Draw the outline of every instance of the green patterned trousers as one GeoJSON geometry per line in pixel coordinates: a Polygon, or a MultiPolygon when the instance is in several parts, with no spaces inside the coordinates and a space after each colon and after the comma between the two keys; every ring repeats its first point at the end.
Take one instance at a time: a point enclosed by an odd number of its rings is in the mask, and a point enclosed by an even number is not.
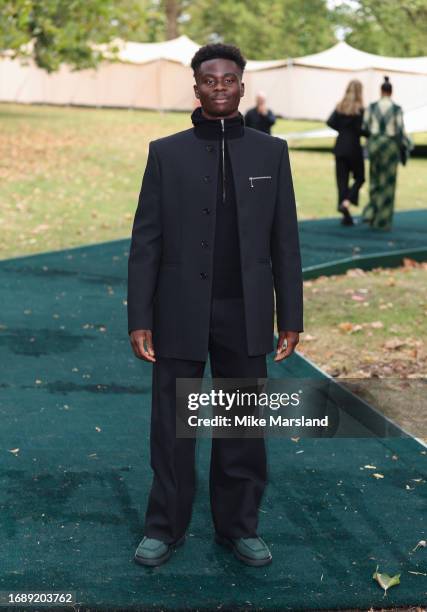
{"type": "Polygon", "coordinates": [[[369,178],[370,182],[369,189],[369,201],[362,212],[362,219],[370,224],[371,227],[386,230],[391,229],[394,208],[397,168],[399,161],[399,148],[397,142],[391,137],[384,135],[371,135],[368,140],[368,151],[370,163],[369,178]]]}

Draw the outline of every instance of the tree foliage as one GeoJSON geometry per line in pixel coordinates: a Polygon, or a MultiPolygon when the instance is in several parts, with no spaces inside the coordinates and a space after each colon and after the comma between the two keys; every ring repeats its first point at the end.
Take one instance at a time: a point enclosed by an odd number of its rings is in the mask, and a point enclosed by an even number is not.
{"type": "Polygon", "coordinates": [[[188,10],[190,18],[182,25],[182,31],[202,44],[214,41],[236,44],[241,47],[247,57],[254,59],[270,59],[296,56],[314,52],[332,45],[335,41],[333,23],[324,0],[222,0],[213,6],[212,0],[200,0],[191,4],[188,10]]]}
{"type": "Polygon", "coordinates": [[[347,30],[346,40],[350,44],[365,51],[382,55],[409,57],[423,55],[427,55],[427,0],[360,0],[355,8],[353,3],[344,3],[335,9],[334,19],[338,25],[347,30]]]}
{"type": "Polygon", "coordinates": [[[345,33],[347,41],[357,48],[377,54],[404,56],[427,55],[427,0],[344,0],[333,7],[323,0],[0,0],[0,49],[12,49],[18,54],[23,54],[23,45],[32,42],[30,53],[38,65],[49,72],[56,71],[63,62],[76,69],[96,66],[103,57],[92,45],[108,42],[117,37],[133,41],[154,42],[185,34],[200,44],[219,41],[239,45],[245,56],[251,59],[271,59],[300,56],[320,51],[336,43],[336,32],[345,33]]]}
{"type": "Polygon", "coordinates": [[[32,43],[31,55],[39,66],[50,72],[57,70],[63,61],[76,69],[96,66],[101,58],[100,53],[94,50],[90,45],[109,42],[116,37],[132,39],[144,36],[144,5],[138,0],[0,0],[0,48],[14,50],[17,55],[22,55],[22,45],[32,43]]]}

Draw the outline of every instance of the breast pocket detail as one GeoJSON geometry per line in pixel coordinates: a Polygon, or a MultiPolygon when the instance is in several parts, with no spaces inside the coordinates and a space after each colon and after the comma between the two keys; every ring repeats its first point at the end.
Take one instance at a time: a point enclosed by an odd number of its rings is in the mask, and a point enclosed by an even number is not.
{"type": "Polygon", "coordinates": [[[271,176],[255,176],[251,177],[247,177],[249,178],[251,188],[254,188],[254,181],[269,180],[273,179],[272,178],[271,176]]]}

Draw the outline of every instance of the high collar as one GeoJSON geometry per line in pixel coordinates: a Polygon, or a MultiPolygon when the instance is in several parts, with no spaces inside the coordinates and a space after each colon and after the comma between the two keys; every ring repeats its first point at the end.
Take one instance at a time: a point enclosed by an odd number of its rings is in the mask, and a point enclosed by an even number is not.
{"type": "MultiPolygon", "coordinates": [[[[222,131],[221,119],[207,119],[202,113],[202,109],[199,105],[191,114],[191,119],[194,126],[195,133],[197,137],[205,139],[216,139],[220,138],[222,131]]],[[[224,119],[224,132],[225,138],[238,138],[243,136],[244,132],[244,119],[242,114],[239,111],[237,116],[224,119]]]]}

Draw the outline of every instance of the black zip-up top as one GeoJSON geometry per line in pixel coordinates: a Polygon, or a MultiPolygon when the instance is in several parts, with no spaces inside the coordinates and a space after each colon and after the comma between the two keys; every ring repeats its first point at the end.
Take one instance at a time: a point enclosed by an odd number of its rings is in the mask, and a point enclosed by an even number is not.
{"type": "Polygon", "coordinates": [[[231,138],[241,138],[244,133],[244,118],[240,112],[236,117],[221,119],[208,119],[202,115],[202,110],[199,106],[193,112],[191,116],[196,135],[201,138],[217,141],[218,145],[219,163],[214,250],[212,297],[219,298],[234,298],[243,297],[241,273],[240,256],[235,189],[230,160],[226,141],[231,138]]]}

